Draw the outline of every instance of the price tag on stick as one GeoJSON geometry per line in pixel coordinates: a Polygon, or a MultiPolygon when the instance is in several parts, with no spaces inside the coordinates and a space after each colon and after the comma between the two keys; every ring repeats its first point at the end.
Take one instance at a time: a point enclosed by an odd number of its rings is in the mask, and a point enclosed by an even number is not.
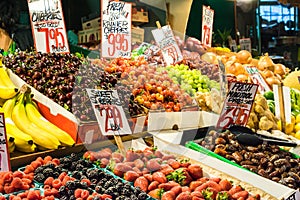
{"type": "Polygon", "coordinates": [[[120,135],[132,134],[129,124],[124,111],[122,107],[116,90],[106,90],[90,89],[86,89],[90,100],[100,128],[102,134],[107,136],[108,135],[113,135],[118,146],[121,152],[125,152],[123,144],[120,135]]]}
{"type": "Polygon", "coordinates": [[[214,14],[214,10],[213,10],[208,6],[203,6],[202,11],[202,43],[206,46],[211,47],[212,41],[213,22],[214,14]]]}
{"type": "Polygon", "coordinates": [[[4,113],[0,113],[0,171],[10,171],[10,159],[7,142],[6,131],[5,126],[5,122],[4,113]]]}
{"type": "Polygon", "coordinates": [[[69,49],[68,42],[64,20],[62,8],[61,4],[61,0],[28,0],[29,13],[30,13],[31,26],[36,50],[45,53],[53,52],[54,53],[69,53],[69,49]]]}
{"type": "Polygon", "coordinates": [[[106,58],[125,57],[131,57],[131,17],[132,13],[131,8],[131,3],[127,3],[119,1],[103,0],[101,2],[101,56],[106,58]]]}
{"type": "Polygon", "coordinates": [[[232,82],[230,85],[228,94],[223,105],[223,109],[222,110],[216,126],[217,128],[224,129],[228,128],[233,124],[241,125],[245,126],[247,124],[250,114],[253,102],[257,91],[258,85],[254,84],[246,83],[232,82]]]}
{"type": "Polygon", "coordinates": [[[161,27],[159,23],[160,22],[156,22],[158,29],[151,30],[154,38],[156,42],[159,46],[162,52],[163,57],[165,62],[166,62],[166,65],[170,65],[175,64],[183,60],[183,57],[179,47],[177,44],[173,34],[173,32],[170,26],[168,25],[161,27]]]}

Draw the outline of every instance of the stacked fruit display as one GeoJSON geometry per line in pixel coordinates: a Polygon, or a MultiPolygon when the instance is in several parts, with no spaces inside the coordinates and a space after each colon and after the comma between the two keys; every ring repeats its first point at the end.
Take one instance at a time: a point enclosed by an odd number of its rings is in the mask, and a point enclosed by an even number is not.
{"type": "Polygon", "coordinates": [[[106,148],[96,152],[94,151],[89,151],[84,154],[85,158],[95,162],[100,166],[110,170],[115,175],[122,178],[135,186],[139,188],[153,198],[165,200],[170,199],[177,200],[200,199],[238,199],[242,197],[244,199],[260,199],[260,195],[251,194],[239,185],[234,185],[230,180],[216,177],[206,177],[202,168],[199,164],[193,163],[188,159],[179,159],[172,155],[164,154],[156,148],[148,147],[143,150],[136,150],[130,149],[126,151],[126,155],[124,156],[117,152],[113,152],[109,149],[106,148]]]}
{"type": "Polygon", "coordinates": [[[295,155],[291,153],[281,149],[277,145],[263,144],[256,146],[251,146],[240,144],[237,139],[235,134],[234,134],[229,131],[222,132],[211,130],[207,135],[199,144],[204,147],[245,168],[264,177],[287,186],[291,188],[300,189],[299,165],[300,159],[295,155]]]}
{"type": "MultiPolygon", "coordinates": [[[[20,89],[20,91],[10,98],[6,99],[0,111],[4,113],[5,119],[6,129],[8,141],[12,140],[9,138],[13,138],[13,142],[16,150],[27,153],[31,152],[35,152],[38,148],[42,150],[49,149],[56,149],[60,146],[73,146],[75,143],[71,136],[56,126],[45,119],[40,113],[37,107],[32,98],[29,88],[25,86],[20,89]]],[[[6,84],[14,85],[11,81],[5,69],[1,68],[2,72],[1,73],[2,79],[0,80],[5,80],[6,84]]],[[[14,150],[12,143],[8,143],[10,151],[14,150]]]]}

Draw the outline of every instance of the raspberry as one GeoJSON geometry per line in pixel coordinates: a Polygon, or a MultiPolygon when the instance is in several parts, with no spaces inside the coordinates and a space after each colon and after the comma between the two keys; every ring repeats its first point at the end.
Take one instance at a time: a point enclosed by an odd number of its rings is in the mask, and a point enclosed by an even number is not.
{"type": "Polygon", "coordinates": [[[23,183],[21,179],[22,178],[17,177],[13,178],[13,179],[11,183],[11,186],[17,189],[21,189],[23,185],[23,183]]]}
{"type": "Polygon", "coordinates": [[[87,190],[82,190],[81,197],[83,199],[87,199],[89,195],[89,191],[87,190]]]}
{"type": "Polygon", "coordinates": [[[52,183],[52,187],[58,189],[62,186],[62,183],[60,179],[54,179],[52,183]]]}
{"type": "Polygon", "coordinates": [[[67,174],[66,172],[63,172],[59,175],[58,180],[59,178],[62,182],[64,178],[67,174]]]}
{"type": "Polygon", "coordinates": [[[30,200],[35,200],[40,199],[40,194],[33,190],[31,190],[28,192],[27,199],[30,200]]]}
{"type": "Polygon", "coordinates": [[[81,179],[81,182],[86,182],[88,187],[89,186],[91,185],[91,181],[88,179],[85,178],[81,179]]]}
{"type": "Polygon", "coordinates": [[[13,177],[16,177],[23,178],[23,173],[19,171],[14,171],[13,173],[13,177]]]}
{"type": "Polygon", "coordinates": [[[44,181],[44,185],[50,185],[51,186],[54,179],[53,177],[49,177],[44,181]]]}
{"type": "Polygon", "coordinates": [[[75,190],[74,195],[77,199],[78,198],[81,197],[82,189],[79,188],[75,190]]]}

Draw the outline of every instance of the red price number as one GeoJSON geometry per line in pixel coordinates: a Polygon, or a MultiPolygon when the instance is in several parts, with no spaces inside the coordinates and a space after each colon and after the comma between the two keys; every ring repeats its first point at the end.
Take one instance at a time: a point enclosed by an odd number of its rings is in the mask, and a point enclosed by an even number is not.
{"type": "Polygon", "coordinates": [[[128,39],[127,39],[125,34],[116,34],[110,33],[108,37],[108,43],[110,46],[108,48],[108,52],[109,56],[114,56],[116,52],[117,51],[121,51],[125,52],[128,51],[129,47],[128,39]]]}
{"type": "Polygon", "coordinates": [[[203,29],[204,32],[203,37],[203,41],[205,45],[209,45],[210,41],[210,27],[209,27],[206,25],[204,25],[204,31],[203,29]]]}
{"type": "Polygon", "coordinates": [[[54,40],[54,47],[57,49],[64,49],[65,45],[65,39],[63,34],[62,31],[63,28],[42,28],[38,29],[38,32],[43,32],[45,33],[46,51],[46,52],[50,52],[50,40],[54,40]]]}
{"type": "Polygon", "coordinates": [[[165,50],[167,54],[167,56],[171,57],[173,61],[172,64],[178,59],[178,56],[175,46],[170,46],[166,48],[165,49],[165,50]]]}
{"type": "Polygon", "coordinates": [[[229,127],[229,126],[233,124],[242,125],[246,125],[247,123],[250,111],[248,109],[241,107],[230,107],[221,115],[218,121],[217,126],[218,127],[225,129],[229,127]]]}

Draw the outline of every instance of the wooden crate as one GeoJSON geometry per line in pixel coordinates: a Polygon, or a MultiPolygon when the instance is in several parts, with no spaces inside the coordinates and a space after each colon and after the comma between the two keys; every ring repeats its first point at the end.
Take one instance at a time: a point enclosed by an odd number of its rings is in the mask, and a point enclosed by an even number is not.
{"type": "Polygon", "coordinates": [[[142,22],[146,23],[149,22],[148,13],[149,12],[142,11],[144,12],[140,11],[135,12],[137,13],[132,13],[132,22],[142,22]]]}
{"type": "Polygon", "coordinates": [[[96,42],[99,42],[101,39],[101,34],[100,27],[96,28],[95,28],[79,31],[78,34],[78,43],[81,44],[96,42]]]}
{"type": "Polygon", "coordinates": [[[9,35],[5,30],[0,28],[0,49],[3,49],[4,51],[8,51],[9,48],[12,42],[12,40],[9,35]]]}

